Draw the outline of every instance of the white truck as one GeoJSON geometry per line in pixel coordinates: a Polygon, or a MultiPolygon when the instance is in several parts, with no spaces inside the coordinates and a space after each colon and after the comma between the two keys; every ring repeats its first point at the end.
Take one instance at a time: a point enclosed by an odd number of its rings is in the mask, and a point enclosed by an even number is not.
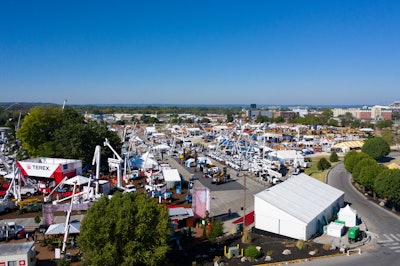
{"type": "Polygon", "coordinates": [[[19,186],[17,186],[16,189],[18,190],[20,189],[21,196],[25,196],[29,197],[37,193],[38,189],[35,187],[33,187],[23,186],[19,188],[19,186]]]}

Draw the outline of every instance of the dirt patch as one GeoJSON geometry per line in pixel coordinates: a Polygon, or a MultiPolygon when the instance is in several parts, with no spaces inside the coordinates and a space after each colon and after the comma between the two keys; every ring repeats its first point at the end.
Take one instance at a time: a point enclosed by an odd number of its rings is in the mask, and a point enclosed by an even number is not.
{"type": "Polygon", "coordinates": [[[255,230],[251,233],[252,239],[251,244],[243,244],[240,235],[228,236],[219,239],[219,241],[213,244],[207,241],[202,241],[200,236],[193,239],[182,238],[181,241],[182,250],[178,250],[175,246],[168,256],[172,265],[190,265],[194,262],[198,265],[213,265],[216,258],[219,262],[223,262],[227,265],[242,265],[247,266],[265,263],[273,263],[296,260],[312,259],[323,256],[331,255],[335,255],[339,253],[339,249],[331,249],[330,245],[325,246],[311,241],[301,242],[300,243],[296,240],[271,234],[264,234],[255,230]],[[260,248],[261,255],[257,260],[241,262],[242,253],[245,254],[246,247],[253,245],[260,248]],[[225,252],[232,248],[238,247],[238,256],[228,257],[225,252]],[[285,255],[281,254],[286,250],[290,250],[290,255],[285,255]],[[271,261],[264,261],[267,255],[271,257],[271,261]],[[310,255],[310,252],[315,252],[315,255],[310,255]]]}

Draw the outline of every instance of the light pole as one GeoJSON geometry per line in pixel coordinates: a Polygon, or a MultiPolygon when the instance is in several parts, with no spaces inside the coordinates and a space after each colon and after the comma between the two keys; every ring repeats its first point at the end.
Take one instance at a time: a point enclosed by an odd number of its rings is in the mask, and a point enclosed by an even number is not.
{"type": "Polygon", "coordinates": [[[243,232],[245,231],[246,227],[245,221],[246,219],[246,210],[245,212],[246,208],[246,179],[247,173],[246,173],[243,175],[244,179],[244,189],[243,206],[243,232]]]}

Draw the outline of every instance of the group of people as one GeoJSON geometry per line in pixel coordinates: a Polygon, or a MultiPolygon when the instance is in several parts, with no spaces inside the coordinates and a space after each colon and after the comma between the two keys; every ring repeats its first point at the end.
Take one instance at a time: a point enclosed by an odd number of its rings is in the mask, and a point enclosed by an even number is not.
{"type": "Polygon", "coordinates": [[[37,242],[37,236],[36,232],[32,233],[26,232],[25,238],[26,236],[26,242],[29,242],[30,240],[30,239],[35,242],[37,242]]]}

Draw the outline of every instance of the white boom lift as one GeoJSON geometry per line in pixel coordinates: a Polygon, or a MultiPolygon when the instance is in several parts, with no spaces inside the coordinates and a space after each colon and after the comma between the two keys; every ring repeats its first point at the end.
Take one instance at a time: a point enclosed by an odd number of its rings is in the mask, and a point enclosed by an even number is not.
{"type": "Polygon", "coordinates": [[[65,255],[67,245],[67,241],[69,233],[69,226],[71,214],[73,206],[74,199],[72,198],[75,196],[76,186],[77,186],[76,181],[74,184],[71,201],[70,204],[69,211],[68,209],[65,225],[64,232],[63,243],[61,253],[64,257],[65,255]]]}
{"type": "Polygon", "coordinates": [[[106,137],[104,144],[104,146],[108,146],[113,152],[116,158],[108,158],[108,163],[110,167],[116,167],[117,171],[117,187],[122,188],[123,188],[122,183],[122,179],[121,166],[124,161],[121,157],[114,149],[110,144],[107,138],[106,137]]]}

